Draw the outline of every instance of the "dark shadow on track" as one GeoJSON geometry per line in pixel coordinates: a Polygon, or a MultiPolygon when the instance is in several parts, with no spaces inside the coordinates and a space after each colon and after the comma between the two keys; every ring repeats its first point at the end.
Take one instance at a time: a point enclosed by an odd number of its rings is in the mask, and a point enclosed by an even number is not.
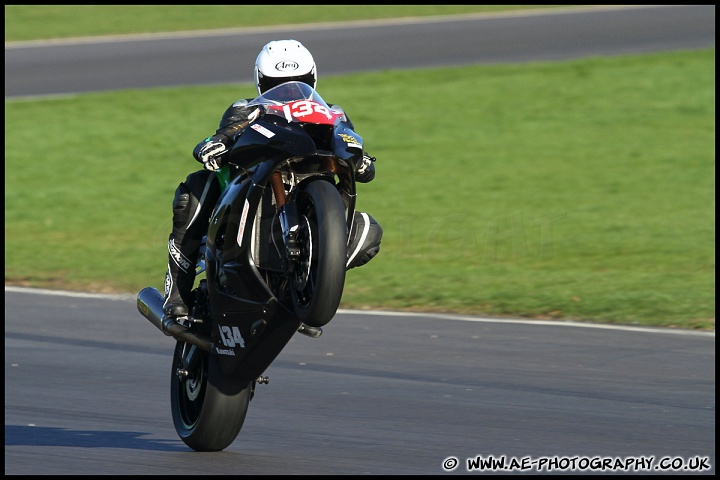
{"type": "Polygon", "coordinates": [[[192,451],[179,440],[157,440],[141,438],[150,433],[142,432],[79,430],[70,430],[61,428],[14,425],[5,425],[5,446],[42,446],[65,447],[94,448],[118,448],[172,452],[185,451],[192,451]]]}

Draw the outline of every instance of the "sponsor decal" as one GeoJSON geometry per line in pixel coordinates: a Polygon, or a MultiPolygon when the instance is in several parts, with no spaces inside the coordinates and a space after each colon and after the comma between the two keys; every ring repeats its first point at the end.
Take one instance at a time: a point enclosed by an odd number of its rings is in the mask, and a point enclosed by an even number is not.
{"type": "Polygon", "coordinates": [[[144,316],[147,316],[149,313],[149,307],[143,302],[138,299],[137,302],[137,306],[138,308],[144,316]]]}
{"type": "Polygon", "coordinates": [[[352,136],[347,134],[340,133],[338,134],[341,139],[348,144],[348,147],[352,147],[361,148],[363,147],[358,143],[358,141],[356,138],[352,136]]]}
{"type": "Polygon", "coordinates": [[[168,248],[170,255],[173,260],[183,271],[187,272],[191,268],[191,263],[180,251],[175,245],[173,240],[171,239],[168,244],[168,248]]]}
{"type": "Polygon", "coordinates": [[[275,67],[276,70],[282,72],[292,72],[298,69],[299,68],[299,64],[297,62],[285,60],[286,61],[281,61],[276,64],[275,67]]]}
{"type": "Polygon", "coordinates": [[[237,242],[238,246],[241,246],[244,233],[244,230],[246,226],[246,222],[249,208],[249,203],[246,198],[244,205],[237,236],[237,242]]]}
{"type": "Polygon", "coordinates": [[[165,297],[166,299],[169,297],[172,285],[172,279],[170,274],[168,270],[168,272],[165,277],[164,288],[165,297]]]}
{"type": "Polygon", "coordinates": [[[255,124],[251,125],[251,128],[268,138],[271,138],[276,134],[274,133],[268,129],[258,124],[255,124]]]}
{"type": "Polygon", "coordinates": [[[220,355],[235,356],[235,352],[231,349],[223,349],[216,347],[215,349],[216,353],[220,355]]]}

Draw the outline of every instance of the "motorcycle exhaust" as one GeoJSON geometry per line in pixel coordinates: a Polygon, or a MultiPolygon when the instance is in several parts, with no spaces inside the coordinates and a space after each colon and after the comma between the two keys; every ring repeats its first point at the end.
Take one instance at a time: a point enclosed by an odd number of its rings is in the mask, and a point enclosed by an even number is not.
{"type": "Polygon", "coordinates": [[[164,297],[158,290],[152,287],[147,287],[140,291],[137,297],[137,305],[138,311],[156,327],[166,335],[171,336],[178,340],[192,344],[203,350],[211,353],[215,353],[213,343],[209,338],[199,335],[183,325],[179,324],[172,318],[166,318],[163,312],[164,297]]]}

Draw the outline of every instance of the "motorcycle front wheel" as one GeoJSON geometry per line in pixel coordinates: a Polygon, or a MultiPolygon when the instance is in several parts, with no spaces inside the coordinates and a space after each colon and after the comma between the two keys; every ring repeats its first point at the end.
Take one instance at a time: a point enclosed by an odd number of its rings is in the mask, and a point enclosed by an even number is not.
{"type": "Polygon", "coordinates": [[[173,420],[177,433],[185,444],[196,451],[221,451],[233,443],[242,428],[252,394],[253,382],[242,381],[223,375],[217,357],[192,345],[178,341],[174,352],[171,382],[171,407],[173,420]]]}
{"type": "Polygon", "coordinates": [[[306,325],[320,327],[328,323],[334,316],[339,306],[343,291],[345,279],[346,247],[348,235],[344,204],[334,184],[324,180],[316,180],[307,185],[298,195],[297,202],[300,224],[297,239],[300,255],[290,283],[290,291],[296,315],[306,325]]]}

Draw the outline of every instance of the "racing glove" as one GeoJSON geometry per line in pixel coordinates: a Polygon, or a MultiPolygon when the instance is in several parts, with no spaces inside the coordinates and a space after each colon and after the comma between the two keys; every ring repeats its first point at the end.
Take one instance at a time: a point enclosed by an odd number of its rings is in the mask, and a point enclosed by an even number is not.
{"type": "Polygon", "coordinates": [[[225,155],[228,150],[224,143],[214,140],[209,137],[204,144],[198,145],[195,156],[198,160],[202,162],[204,167],[206,170],[217,171],[223,164],[225,155]]]}
{"type": "Polygon", "coordinates": [[[376,160],[376,158],[368,155],[367,153],[364,153],[362,158],[356,166],[356,181],[363,183],[367,183],[373,180],[375,176],[375,170],[374,163],[376,160]]]}

